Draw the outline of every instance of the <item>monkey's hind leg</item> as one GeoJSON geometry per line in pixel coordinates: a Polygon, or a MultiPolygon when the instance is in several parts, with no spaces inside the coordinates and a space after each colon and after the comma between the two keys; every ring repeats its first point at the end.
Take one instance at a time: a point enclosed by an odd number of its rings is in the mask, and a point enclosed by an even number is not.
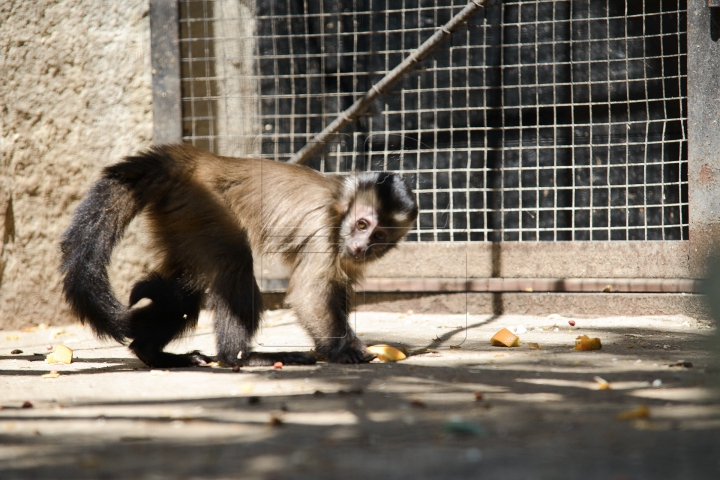
{"type": "Polygon", "coordinates": [[[196,351],[183,354],[174,354],[162,351],[166,345],[190,329],[196,326],[203,297],[203,291],[196,287],[189,286],[183,279],[181,275],[165,278],[158,274],[152,274],[146,279],[139,282],[134,286],[130,296],[130,307],[136,304],[142,299],[148,299],[152,302],[148,305],[130,310],[130,336],[133,340],[129,347],[141,361],[151,367],[160,368],[173,368],[204,365],[212,360],[196,351]]]}

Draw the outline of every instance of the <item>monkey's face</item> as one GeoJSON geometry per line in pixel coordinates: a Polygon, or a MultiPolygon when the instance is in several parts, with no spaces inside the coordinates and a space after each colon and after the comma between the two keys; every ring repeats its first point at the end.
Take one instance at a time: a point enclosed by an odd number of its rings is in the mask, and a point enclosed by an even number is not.
{"type": "Polygon", "coordinates": [[[341,225],[341,234],[342,242],[341,255],[356,262],[364,262],[378,259],[391,249],[405,236],[416,220],[418,213],[418,208],[412,191],[402,178],[394,174],[385,172],[363,172],[354,177],[349,178],[346,185],[348,203],[345,207],[345,216],[341,225]]]}
{"type": "Polygon", "coordinates": [[[366,261],[375,259],[382,255],[389,247],[388,243],[391,239],[390,229],[380,224],[380,220],[377,210],[372,206],[357,201],[349,211],[345,219],[342,230],[344,244],[342,254],[357,261],[366,261]]]}

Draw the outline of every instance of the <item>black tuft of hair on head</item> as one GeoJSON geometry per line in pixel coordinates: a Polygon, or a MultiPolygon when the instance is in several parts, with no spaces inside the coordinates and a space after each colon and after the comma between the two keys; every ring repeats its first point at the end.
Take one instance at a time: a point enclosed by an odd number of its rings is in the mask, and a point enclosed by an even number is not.
{"type": "Polygon", "coordinates": [[[410,218],[414,220],[418,213],[416,204],[412,190],[406,182],[397,174],[385,172],[363,172],[358,175],[358,184],[359,190],[374,190],[377,194],[382,206],[391,206],[396,211],[407,212],[410,218]]]}

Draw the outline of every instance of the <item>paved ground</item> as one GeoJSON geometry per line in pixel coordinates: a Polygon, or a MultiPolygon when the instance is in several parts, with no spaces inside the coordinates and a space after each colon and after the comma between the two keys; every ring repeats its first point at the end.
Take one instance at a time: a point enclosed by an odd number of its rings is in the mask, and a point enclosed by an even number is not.
{"type": "MultiPolygon", "coordinates": [[[[367,342],[403,345],[414,355],[400,363],[245,369],[238,373],[218,367],[152,372],[120,346],[93,340],[88,330],[78,325],[23,332],[0,331],[0,479],[46,478],[91,479],[346,478],[628,479],[720,479],[720,403],[713,387],[720,370],[709,348],[718,342],[709,323],[686,317],[576,318],[574,327],[564,317],[419,315],[363,312],[354,323],[367,342]],[[519,325],[527,329],[518,348],[490,347],[489,338],[502,327],[519,325]],[[49,365],[43,360],[49,346],[59,342],[73,348],[76,358],[72,365],[49,365]],[[603,349],[592,353],[571,350],[579,333],[602,338],[603,349]],[[56,369],[58,378],[40,376],[56,369]],[[595,376],[610,383],[607,390],[595,376]],[[537,343],[542,349],[531,349],[528,343],[537,343]]],[[[259,342],[263,348],[307,348],[312,342],[297,328],[289,311],[271,311],[259,342]]],[[[195,336],[172,347],[177,351],[197,348],[212,354],[213,332],[204,318],[195,336]]]]}

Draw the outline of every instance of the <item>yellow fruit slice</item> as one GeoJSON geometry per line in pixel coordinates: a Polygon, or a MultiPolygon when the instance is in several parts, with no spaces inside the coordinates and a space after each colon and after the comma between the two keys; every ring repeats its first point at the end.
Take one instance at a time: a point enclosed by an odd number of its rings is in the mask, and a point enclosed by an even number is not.
{"type": "Polygon", "coordinates": [[[574,350],[586,351],[593,350],[598,350],[602,348],[602,346],[600,338],[591,338],[586,335],[582,335],[577,337],[575,346],[574,350]]]}
{"type": "Polygon", "coordinates": [[[53,353],[50,353],[46,358],[47,363],[63,363],[68,364],[72,363],[73,356],[73,352],[70,348],[60,344],[55,345],[53,353]]]}
{"type": "Polygon", "coordinates": [[[384,345],[375,345],[367,347],[367,351],[368,351],[376,355],[379,360],[386,362],[392,362],[406,359],[406,355],[401,351],[395,348],[388,345],[384,345]]]}
{"type": "Polygon", "coordinates": [[[518,336],[514,334],[510,331],[505,328],[496,333],[491,339],[491,345],[495,346],[516,347],[520,345],[520,340],[518,336]]]}

